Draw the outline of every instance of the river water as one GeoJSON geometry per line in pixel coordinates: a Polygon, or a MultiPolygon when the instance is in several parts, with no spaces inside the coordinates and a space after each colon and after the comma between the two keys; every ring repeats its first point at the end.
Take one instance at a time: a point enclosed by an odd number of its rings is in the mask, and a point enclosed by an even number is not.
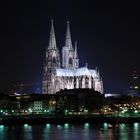
{"type": "Polygon", "coordinates": [[[26,124],[22,125],[18,125],[10,126],[0,125],[0,140],[140,140],[140,123],[128,124],[111,125],[106,123],[100,124],[91,124],[87,123],[83,124],[70,124],[64,123],[66,124],[55,124],[35,125],[28,125],[26,124]]]}

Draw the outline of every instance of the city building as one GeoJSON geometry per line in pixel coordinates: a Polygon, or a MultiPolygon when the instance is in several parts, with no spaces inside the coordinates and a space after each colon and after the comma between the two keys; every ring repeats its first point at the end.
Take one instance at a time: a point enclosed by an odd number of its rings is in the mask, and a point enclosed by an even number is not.
{"type": "Polygon", "coordinates": [[[16,95],[10,95],[4,94],[4,93],[0,95],[0,117],[10,115],[8,116],[15,115],[22,116],[31,115],[32,117],[40,114],[45,115],[63,114],[67,115],[71,115],[80,112],[79,116],[82,112],[83,115],[85,115],[90,111],[91,113],[96,110],[100,111],[101,107],[102,108],[104,101],[104,94],[99,93],[101,92],[96,91],[93,89],[72,89],[70,90],[62,90],[58,92],[55,94],[30,94],[22,95],[24,94],[16,95]]]}
{"type": "Polygon", "coordinates": [[[43,107],[42,102],[43,101],[34,101],[34,110],[33,108],[34,112],[42,112],[43,108],[42,105],[43,107]]]}
{"type": "Polygon", "coordinates": [[[84,67],[79,67],[79,61],[77,49],[77,44],[76,42],[74,47],[73,45],[70,32],[69,22],[67,22],[67,28],[66,33],[65,46],[62,47],[62,59],[60,59],[60,53],[56,43],[55,33],[54,28],[53,21],[52,19],[51,25],[51,29],[50,33],[49,44],[46,51],[46,57],[43,69],[43,74],[42,89],[42,93],[45,94],[54,94],[59,91],[61,90],[68,89],[75,89],[82,88],[93,89],[98,92],[103,93],[103,83],[98,70],[96,69],[88,69],[87,65],[84,67]]]}
{"type": "Polygon", "coordinates": [[[130,84],[130,89],[135,90],[139,90],[140,86],[140,75],[137,71],[133,71],[131,77],[130,82],[131,86],[130,84]]]}

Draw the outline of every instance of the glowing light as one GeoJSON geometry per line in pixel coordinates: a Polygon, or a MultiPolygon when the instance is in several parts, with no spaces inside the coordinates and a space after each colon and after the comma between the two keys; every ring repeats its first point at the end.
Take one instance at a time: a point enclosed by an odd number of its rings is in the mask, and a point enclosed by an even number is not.
{"type": "Polygon", "coordinates": [[[24,127],[28,127],[28,124],[24,124],[24,127]]]}
{"type": "Polygon", "coordinates": [[[104,123],[103,126],[105,130],[108,129],[108,124],[106,123],[104,123]]]}
{"type": "Polygon", "coordinates": [[[89,123],[85,123],[84,126],[84,128],[87,128],[85,129],[89,128],[89,123]]]}
{"type": "Polygon", "coordinates": [[[28,111],[32,113],[32,109],[31,108],[27,109],[30,110],[28,111]]]}
{"type": "Polygon", "coordinates": [[[62,129],[62,126],[61,125],[57,125],[58,130],[59,129],[62,129]]]}
{"type": "Polygon", "coordinates": [[[139,126],[139,124],[138,123],[134,123],[134,129],[137,130],[138,130],[139,126]]]}
{"type": "Polygon", "coordinates": [[[68,110],[65,110],[65,114],[69,113],[68,112],[68,110]]]}
{"type": "Polygon", "coordinates": [[[70,112],[69,111],[69,115],[72,115],[74,113],[70,112]]]}
{"type": "Polygon", "coordinates": [[[136,86],[133,88],[137,89],[140,87],[136,86]]]}
{"type": "Polygon", "coordinates": [[[88,110],[86,109],[84,109],[84,113],[88,113],[88,110]]]}
{"type": "Polygon", "coordinates": [[[56,104],[56,101],[53,101],[52,104],[56,104]]]}
{"type": "Polygon", "coordinates": [[[138,111],[136,110],[133,112],[138,113],[138,111]]]}
{"type": "Polygon", "coordinates": [[[65,123],[64,126],[64,128],[69,128],[69,124],[67,123],[65,123]]]}
{"type": "Polygon", "coordinates": [[[4,127],[4,125],[0,125],[0,129],[3,129],[4,127]]]}
{"type": "Polygon", "coordinates": [[[46,126],[48,129],[52,126],[50,124],[46,124],[46,126]]]}

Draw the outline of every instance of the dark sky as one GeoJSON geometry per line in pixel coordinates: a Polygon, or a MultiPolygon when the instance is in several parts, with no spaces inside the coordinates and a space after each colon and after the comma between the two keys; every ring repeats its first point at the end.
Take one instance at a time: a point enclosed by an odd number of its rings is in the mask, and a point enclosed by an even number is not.
{"type": "Polygon", "coordinates": [[[61,49],[64,44],[66,28],[66,22],[68,18],[70,22],[71,31],[73,42],[73,44],[76,39],[78,43],[78,52],[81,66],[85,66],[85,63],[88,62],[88,67],[93,68],[98,67],[104,82],[104,88],[106,92],[117,91],[129,88],[129,77],[132,71],[135,70],[140,71],[139,49],[140,43],[140,27],[139,16],[140,12],[138,3],[123,1],[103,1],[95,0],[91,2],[87,0],[83,1],[75,0],[76,1],[67,0],[46,1],[29,1],[4,1],[0,3],[0,91],[11,88],[14,84],[22,82],[25,83],[32,83],[37,82],[41,83],[43,62],[45,55],[45,50],[48,44],[50,28],[50,21],[52,17],[54,19],[55,29],[58,49],[61,49]]]}

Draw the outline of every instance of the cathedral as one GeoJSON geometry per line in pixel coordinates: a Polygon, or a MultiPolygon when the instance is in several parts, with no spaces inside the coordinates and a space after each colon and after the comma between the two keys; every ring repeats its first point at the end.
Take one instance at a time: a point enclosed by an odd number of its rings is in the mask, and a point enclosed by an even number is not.
{"type": "Polygon", "coordinates": [[[76,43],[73,45],[71,37],[69,22],[70,21],[67,21],[67,25],[65,42],[64,46],[62,48],[62,56],[60,59],[60,53],[56,43],[55,33],[54,28],[53,21],[52,19],[51,26],[49,42],[46,52],[45,61],[43,68],[43,74],[42,89],[42,93],[45,94],[54,94],[57,92],[61,90],[67,89],[71,89],[86,88],[93,89],[96,91],[100,91],[98,92],[103,93],[103,83],[98,70],[96,69],[88,69],[87,65],[84,67],[79,67],[79,61],[77,49],[77,43],[76,43]]]}

